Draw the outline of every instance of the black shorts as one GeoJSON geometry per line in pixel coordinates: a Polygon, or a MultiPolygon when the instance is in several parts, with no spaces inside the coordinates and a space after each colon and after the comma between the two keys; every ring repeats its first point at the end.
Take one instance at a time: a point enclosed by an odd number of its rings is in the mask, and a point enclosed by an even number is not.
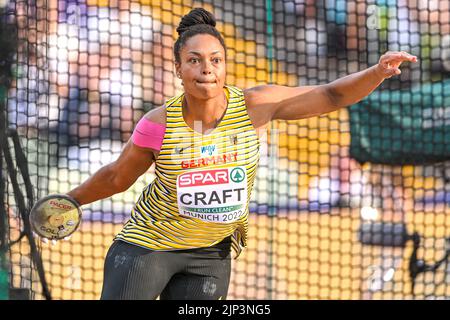
{"type": "Polygon", "coordinates": [[[155,299],[160,295],[160,299],[183,300],[189,299],[198,300],[211,300],[226,299],[230,279],[231,265],[231,238],[227,237],[221,242],[211,247],[185,250],[169,251],[154,251],[118,240],[113,243],[108,252],[105,261],[103,287],[100,300],[120,300],[124,299],[141,300],[148,300],[155,299]]]}

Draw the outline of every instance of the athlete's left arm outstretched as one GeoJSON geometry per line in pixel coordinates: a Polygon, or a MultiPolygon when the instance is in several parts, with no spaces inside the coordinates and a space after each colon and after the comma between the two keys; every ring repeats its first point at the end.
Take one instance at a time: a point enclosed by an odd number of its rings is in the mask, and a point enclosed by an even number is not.
{"type": "Polygon", "coordinates": [[[367,69],[344,77],[327,84],[314,86],[292,87],[273,85],[265,85],[252,88],[245,90],[246,104],[253,110],[255,126],[258,127],[265,124],[271,120],[277,119],[288,120],[294,120],[316,116],[349,106],[358,102],[367,96],[373,91],[386,79],[401,73],[399,67],[402,62],[416,62],[418,58],[405,52],[388,52],[380,57],[379,63],[367,69]]]}

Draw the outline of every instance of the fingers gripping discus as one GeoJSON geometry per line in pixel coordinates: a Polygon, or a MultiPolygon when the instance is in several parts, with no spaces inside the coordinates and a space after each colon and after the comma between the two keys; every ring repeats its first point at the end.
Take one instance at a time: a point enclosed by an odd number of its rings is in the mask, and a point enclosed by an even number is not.
{"type": "Polygon", "coordinates": [[[44,238],[52,240],[59,240],[69,236],[76,231],[81,221],[82,210],[76,200],[67,195],[61,194],[53,194],[40,199],[36,203],[31,210],[30,215],[30,222],[33,229],[38,235],[44,238]]]}

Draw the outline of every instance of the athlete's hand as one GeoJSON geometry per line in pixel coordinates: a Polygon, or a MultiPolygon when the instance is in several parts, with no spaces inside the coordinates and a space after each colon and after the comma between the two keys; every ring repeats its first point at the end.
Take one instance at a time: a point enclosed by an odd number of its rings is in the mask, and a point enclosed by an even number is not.
{"type": "Polygon", "coordinates": [[[59,194],[54,194],[45,197],[36,202],[30,213],[30,223],[34,234],[41,238],[42,242],[47,243],[50,239],[54,245],[56,240],[68,239],[72,233],[76,231],[81,221],[82,210],[76,200],[67,195],[59,194]]]}
{"type": "Polygon", "coordinates": [[[401,63],[406,62],[417,62],[417,57],[403,51],[399,52],[389,51],[380,57],[377,67],[377,71],[379,75],[380,75],[384,78],[389,78],[396,75],[400,75],[401,73],[400,67],[401,63]]]}

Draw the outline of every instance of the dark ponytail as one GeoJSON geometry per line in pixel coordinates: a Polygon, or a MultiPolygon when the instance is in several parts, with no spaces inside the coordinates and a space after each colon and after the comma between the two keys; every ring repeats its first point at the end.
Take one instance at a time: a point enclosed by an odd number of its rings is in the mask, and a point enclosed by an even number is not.
{"type": "Polygon", "coordinates": [[[209,12],[202,8],[195,8],[186,15],[182,17],[179,25],[176,30],[178,33],[179,37],[175,43],[174,48],[174,54],[176,62],[180,62],[180,51],[188,39],[196,35],[201,34],[209,34],[215,37],[219,40],[223,47],[226,55],[226,46],[223,38],[216,28],[216,22],[215,18],[212,13],[209,12]]]}

